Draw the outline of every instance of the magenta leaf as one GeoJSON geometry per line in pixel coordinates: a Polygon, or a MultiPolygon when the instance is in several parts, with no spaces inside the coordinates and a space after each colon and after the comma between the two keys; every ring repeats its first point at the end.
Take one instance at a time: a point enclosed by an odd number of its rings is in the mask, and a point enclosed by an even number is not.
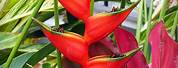
{"type": "Polygon", "coordinates": [[[166,32],[166,27],[164,26],[163,21],[160,21],[153,29],[151,32],[149,37],[149,41],[152,47],[152,68],[178,68],[178,44],[172,39],[171,38],[168,34],[167,30],[166,32]]]}
{"type": "MultiPolygon", "coordinates": [[[[138,48],[138,44],[133,34],[119,27],[115,29],[114,33],[116,40],[116,41],[118,45],[118,47],[121,53],[124,53],[134,49],[138,48]]],[[[127,63],[126,67],[127,65],[127,68],[148,68],[148,65],[144,56],[142,52],[140,51],[138,52],[137,53],[134,57],[133,55],[133,58],[127,63]]]]}

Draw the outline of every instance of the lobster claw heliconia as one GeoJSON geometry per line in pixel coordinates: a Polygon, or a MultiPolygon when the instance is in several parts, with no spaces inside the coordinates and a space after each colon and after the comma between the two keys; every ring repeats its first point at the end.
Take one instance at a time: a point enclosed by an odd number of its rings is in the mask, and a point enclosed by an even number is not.
{"type": "Polygon", "coordinates": [[[138,0],[137,2],[133,3],[130,7],[124,10],[120,11],[118,11],[110,13],[104,13],[93,15],[95,16],[90,16],[89,18],[85,20],[85,30],[84,37],[89,44],[92,43],[93,43],[100,40],[104,38],[109,34],[124,21],[133,9],[135,7],[136,7],[139,2],[138,0]]]}

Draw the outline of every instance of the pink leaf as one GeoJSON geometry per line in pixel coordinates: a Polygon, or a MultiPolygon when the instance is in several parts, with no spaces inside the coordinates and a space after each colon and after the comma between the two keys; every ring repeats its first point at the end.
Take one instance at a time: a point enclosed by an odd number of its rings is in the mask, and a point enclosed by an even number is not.
{"type": "Polygon", "coordinates": [[[151,32],[149,37],[149,41],[152,47],[152,68],[178,68],[178,44],[172,39],[171,38],[168,34],[167,30],[166,32],[166,27],[164,26],[163,21],[160,21],[153,29],[151,32]]]}
{"type": "MultiPolygon", "coordinates": [[[[127,52],[136,48],[138,48],[138,44],[133,34],[119,27],[115,29],[114,33],[116,40],[116,41],[118,45],[118,47],[121,53],[123,53],[127,52]]],[[[133,57],[127,64],[127,68],[148,68],[148,65],[144,56],[142,52],[140,51],[138,52],[137,53],[134,57],[133,55],[133,57]]]]}

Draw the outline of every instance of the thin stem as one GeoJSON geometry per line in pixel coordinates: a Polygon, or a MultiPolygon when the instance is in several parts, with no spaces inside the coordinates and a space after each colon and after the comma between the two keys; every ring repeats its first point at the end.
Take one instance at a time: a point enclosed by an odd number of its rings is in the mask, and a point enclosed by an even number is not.
{"type": "Polygon", "coordinates": [[[94,1],[96,0],[90,0],[90,15],[92,16],[94,13],[94,1]]]}
{"type": "Polygon", "coordinates": [[[174,39],[175,37],[177,24],[178,22],[178,9],[176,12],[176,16],[175,16],[173,25],[171,30],[171,34],[174,39]]]}
{"type": "Polygon", "coordinates": [[[163,0],[163,2],[160,15],[159,20],[160,20],[165,16],[166,12],[167,8],[168,10],[169,4],[169,0],[163,0]]]}
{"type": "Polygon", "coordinates": [[[151,29],[151,23],[153,10],[153,0],[151,0],[149,11],[149,18],[148,16],[149,21],[147,21],[148,26],[147,27],[146,33],[145,44],[143,47],[143,49],[145,56],[147,60],[147,63],[150,63],[151,56],[149,55],[151,55],[151,51],[150,50],[148,41],[149,33],[151,29]]]}
{"type": "Polygon", "coordinates": [[[28,31],[28,29],[29,29],[32,22],[32,17],[34,17],[38,12],[41,6],[45,0],[39,0],[38,4],[36,6],[33,11],[32,15],[30,15],[30,16],[22,31],[22,32],[18,38],[14,48],[12,50],[9,57],[8,58],[4,66],[4,68],[9,68],[9,66],[11,63],[13,59],[13,58],[15,55],[22,41],[25,37],[28,31]]]}
{"type": "Polygon", "coordinates": [[[145,22],[149,21],[148,20],[147,9],[147,4],[146,0],[144,0],[144,10],[145,22]]]}
{"type": "Polygon", "coordinates": [[[139,15],[137,23],[136,36],[136,40],[137,38],[138,43],[140,43],[140,39],[141,31],[142,19],[143,14],[142,16],[143,8],[143,2],[145,1],[141,0],[140,4],[138,5],[140,6],[139,11],[139,15]]]}
{"type": "Polygon", "coordinates": [[[153,4],[154,0],[151,0],[150,5],[149,11],[149,15],[148,19],[151,20],[152,20],[151,17],[152,19],[153,9],[153,4]]]}
{"type": "Polygon", "coordinates": [[[58,68],[62,68],[62,61],[61,54],[58,50],[57,53],[58,53],[57,56],[57,62],[58,68]]]}
{"type": "Polygon", "coordinates": [[[59,28],[59,19],[58,14],[59,16],[58,9],[58,0],[54,0],[54,11],[55,9],[54,13],[55,25],[56,28],[59,28]]]}
{"type": "MultiPolygon", "coordinates": [[[[56,28],[60,28],[59,25],[59,19],[58,14],[59,16],[58,9],[58,0],[54,0],[54,13],[55,25],[56,28]]],[[[61,54],[57,49],[57,54],[58,52],[57,57],[57,62],[58,68],[62,68],[61,55],[61,54]]]]}
{"type": "Polygon", "coordinates": [[[124,9],[126,4],[126,0],[121,0],[121,4],[120,9],[124,9]]]}

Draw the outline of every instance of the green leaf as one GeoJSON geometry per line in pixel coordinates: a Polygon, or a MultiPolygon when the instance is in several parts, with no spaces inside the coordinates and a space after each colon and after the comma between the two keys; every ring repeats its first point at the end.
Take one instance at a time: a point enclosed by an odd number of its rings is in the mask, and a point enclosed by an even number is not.
{"type": "MultiPolygon", "coordinates": [[[[9,68],[28,68],[29,66],[33,66],[39,62],[39,61],[43,59],[47,56],[54,51],[55,51],[55,49],[52,45],[48,43],[47,45],[43,45],[45,46],[38,51],[36,52],[25,53],[15,58],[12,62],[9,68]]],[[[3,65],[0,66],[0,67],[1,68],[3,65]]]]}
{"type": "Polygon", "coordinates": [[[1,18],[2,17],[15,5],[15,4],[20,0],[0,0],[0,20],[1,18]]]}
{"type": "MultiPolygon", "coordinates": [[[[38,1],[36,0],[20,0],[19,2],[14,5],[14,7],[12,7],[8,13],[3,17],[2,18],[1,20],[0,18],[0,28],[2,28],[6,29],[5,27],[9,26],[7,27],[12,28],[7,30],[10,31],[18,24],[19,21],[18,20],[22,18],[27,17],[31,14],[33,9],[34,9],[34,7],[38,1]],[[18,22],[12,22],[14,21],[18,21],[18,22]]],[[[43,13],[43,12],[45,13],[54,11],[52,10],[53,6],[53,1],[49,0],[45,0],[45,1],[42,6],[40,10],[39,9],[39,13],[43,13]]],[[[50,14],[46,14],[51,17],[52,15],[50,14]]],[[[61,5],[60,7],[59,5],[59,9],[62,9],[61,5]]],[[[0,29],[2,31],[7,31],[5,30],[4,30],[0,29]]],[[[42,15],[41,17],[46,17],[42,15]]],[[[46,21],[46,18],[42,18],[45,19],[46,21]]],[[[24,23],[27,21],[22,22],[24,23]]]]}
{"type": "Polygon", "coordinates": [[[12,48],[13,47],[15,43],[17,38],[19,35],[12,34],[10,33],[0,32],[0,50],[2,50],[8,48],[12,48]]]}
{"type": "Polygon", "coordinates": [[[50,63],[44,63],[42,66],[42,68],[50,68],[50,63]]]}
{"type": "MultiPolygon", "coordinates": [[[[26,63],[32,66],[33,66],[45,57],[47,56],[54,51],[55,51],[55,48],[50,44],[48,44],[48,45],[44,47],[40,50],[31,56],[26,63]]],[[[24,65],[25,68],[29,66],[28,65],[24,65]]]]}
{"type": "MultiPolygon", "coordinates": [[[[32,52],[30,53],[26,53],[19,56],[14,59],[11,64],[9,68],[22,68],[23,66],[24,65],[25,65],[28,60],[34,53],[32,52]]],[[[3,68],[3,65],[1,65],[0,68],[3,68]]]]}

